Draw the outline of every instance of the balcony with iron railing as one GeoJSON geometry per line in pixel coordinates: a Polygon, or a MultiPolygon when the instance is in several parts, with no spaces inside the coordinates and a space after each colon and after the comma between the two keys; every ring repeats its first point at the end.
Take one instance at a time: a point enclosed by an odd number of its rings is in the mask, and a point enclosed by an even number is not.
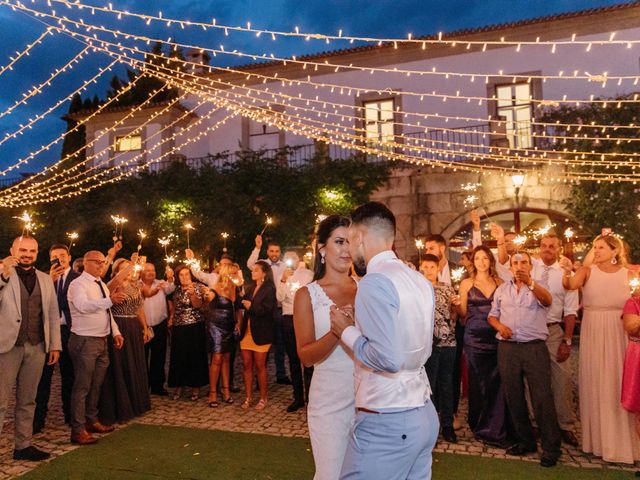
{"type": "MultiPolygon", "coordinates": [[[[488,123],[454,128],[426,128],[422,131],[405,133],[389,150],[397,155],[404,155],[415,161],[476,162],[480,164],[485,156],[509,151],[511,142],[507,130],[506,123],[501,118],[488,123]]],[[[339,145],[316,142],[311,143],[257,151],[242,150],[233,152],[227,151],[199,157],[186,157],[182,155],[172,155],[165,160],[148,165],[149,172],[159,172],[175,162],[180,162],[195,170],[205,167],[220,169],[228,168],[239,160],[252,157],[275,160],[292,168],[300,168],[317,159],[345,160],[351,158],[360,158],[372,163],[386,162],[390,158],[385,154],[376,155],[362,152],[362,148],[351,148],[339,145]]],[[[0,188],[6,188],[24,178],[0,178],[0,188]]],[[[412,166],[409,162],[397,161],[393,164],[400,167],[412,166]]],[[[539,148],[549,148],[548,144],[542,145],[538,144],[539,148]]],[[[120,169],[114,169],[113,173],[117,174],[120,169]]]]}

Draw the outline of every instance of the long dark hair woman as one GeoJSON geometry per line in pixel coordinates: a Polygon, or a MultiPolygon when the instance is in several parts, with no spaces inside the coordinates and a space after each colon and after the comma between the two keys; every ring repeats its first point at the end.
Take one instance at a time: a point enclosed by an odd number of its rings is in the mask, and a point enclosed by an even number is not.
{"type": "Polygon", "coordinates": [[[512,444],[508,428],[508,412],[497,365],[497,341],[494,330],[487,321],[496,288],[503,282],[497,275],[495,257],[488,247],[481,245],[472,250],[470,277],[461,282],[459,294],[460,300],[459,313],[465,325],[464,342],[464,352],[469,366],[469,392],[468,423],[476,438],[488,444],[506,448],[512,444]]]}
{"type": "Polygon", "coordinates": [[[252,269],[251,276],[256,285],[248,289],[242,301],[245,311],[241,329],[241,340],[240,345],[243,363],[243,374],[246,396],[241,408],[248,409],[251,405],[254,373],[254,365],[257,373],[260,395],[260,401],[255,405],[255,410],[263,410],[267,404],[267,376],[266,363],[267,355],[273,341],[274,324],[277,307],[276,290],[270,265],[264,261],[258,261],[252,269]]]}
{"type": "Polygon", "coordinates": [[[333,215],[323,220],[318,227],[315,238],[314,281],[296,291],[294,306],[294,322],[298,354],[304,366],[314,366],[314,372],[310,387],[307,413],[309,430],[316,470],[315,480],[332,480],[338,478],[349,439],[349,430],[355,418],[355,404],[353,380],[354,363],[350,355],[330,329],[330,312],[333,307],[349,311],[354,304],[357,287],[356,281],[350,276],[352,262],[349,250],[348,234],[349,218],[333,215]]]}
{"type": "Polygon", "coordinates": [[[175,388],[173,399],[179,399],[185,387],[191,387],[191,400],[195,401],[199,398],[200,388],[208,384],[208,374],[205,323],[203,311],[204,286],[196,281],[187,265],[179,265],[175,271],[177,286],[173,296],[174,309],[167,325],[171,328],[171,349],[169,375],[168,381],[169,387],[175,388]]]}

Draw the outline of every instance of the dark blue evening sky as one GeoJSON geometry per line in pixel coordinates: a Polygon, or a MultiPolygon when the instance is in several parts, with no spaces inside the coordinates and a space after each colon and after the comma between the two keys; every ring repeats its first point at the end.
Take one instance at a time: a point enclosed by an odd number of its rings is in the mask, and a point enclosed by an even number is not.
{"type": "MultiPolygon", "coordinates": [[[[613,0],[470,0],[464,1],[402,0],[306,0],[301,2],[292,0],[239,0],[207,1],[203,0],[123,1],[113,0],[113,6],[119,9],[154,14],[161,10],[164,16],[209,22],[215,17],[220,24],[244,25],[250,20],[253,27],[286,31],[298,26],[304,31],[334,34],[341,28],[346,35],[381,37],[405,37],[410,32],[417,36],[483,26],[621,3],[613,0]]],[[[138,20],[119,20],[109,15],[96,16],[100,23],[111,27],[165,39],[171,35],[176,42],[216,47],[222,42],[226,48],[255,53],[272,53],[282,56],[316,52],[349,46],[346,42],[325,45],[323,41],[270,41],[268,37],[237,33],[225,38],[223,34],[210,30],[206,32],[194,27],[183,30],[175,26],[170,29],[156,23],[149,26],[138,20]]],[[[0,115],[33,86],[45,81],[54,69],[65,65],[83,47],[74,40],[58,35],[51,36],[28,57],[19,61],[15,69],[0,76],[0,115]]],[[[73,91],[110,61],[106,55],[95,54],[83,60],[69,72],[60,75],[52,85],[9,114],[0,117],[0,140],[30,118],[41,113],[73,91]]],[[[66,103],[25,133],[0,145],[0,169],[13,164],[44,144],[58,137],[64,131],[65,123],[59,118],[69,109],[66,103]]],[[[10,56],[22,50],[44,30],[44,25],[36,20],[0,4],[0,29],[3,49],[0,53],[0,66],[7,65],[10,56]]],[[[19,172],[34,172],[59,159],[59,145],[41,154],[19,172]]],[[[88,94],[103,97],[112,74],[106,74],[97,85],[91,87],[88,94]]],[[[244,60],[218,57],[211,63],[224,66],[248,62],[244,60]]],[[[46,0],[25,3],[36,9],[48,11],[46,0]]],[[[58,5],[56,10],[75,19],[77,12],[58,5]]],[[[81,0],[84,4],[107,5],[99,0],[81,0]]],[[[6,177],[16,177],[18,171],[12,171],[6,177]]],[[[85,18],[90,19],[90,15],[82,13],[85,18]]]]}

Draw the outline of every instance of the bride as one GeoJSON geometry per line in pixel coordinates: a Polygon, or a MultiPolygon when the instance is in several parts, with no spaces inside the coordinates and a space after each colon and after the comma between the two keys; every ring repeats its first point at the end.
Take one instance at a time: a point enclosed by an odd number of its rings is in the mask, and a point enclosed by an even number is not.
{"type": "Polygon", "coordinates": [[[316,470],[314,480],[338,480],[349,437],[349,432],[355,417],[354,381],[353,377],[354,365],[352,358],[343,347],[339,340],[330,330],[330,308],[338,308],[351,315],[357,288],[355,280],[350,276],[351,260],[348,247],[347,232],[350,221],[344,217],[333,215],[323,220],[318,226],[315,243],[314,281],[297,291],[294,304],[294,322],[298,354],[304,366],[314,366],[314,371],[310,388],[307,414],[309,431],[316,470]]]}

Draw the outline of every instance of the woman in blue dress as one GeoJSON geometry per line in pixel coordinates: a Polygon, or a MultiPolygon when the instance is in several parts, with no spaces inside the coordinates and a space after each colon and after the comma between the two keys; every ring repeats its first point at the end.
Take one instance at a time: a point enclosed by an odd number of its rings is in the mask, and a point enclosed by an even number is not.
{"type": "Polygon", "coordinates": [[[511,445],[508,424],[508,413],[497,365],[497,345],[496,332],[487,322],[495,290],[502,281],[497,275],[494,256],[487,246],[478,246],[473,250],[470,278],[463,280],[460,286],[460,301],[459,312],[465,325],[464,342],[464,351],[468,364],[469,377],[468,408],[468,423],[476,439],[491,445],[505,448],[511,445]]]}

